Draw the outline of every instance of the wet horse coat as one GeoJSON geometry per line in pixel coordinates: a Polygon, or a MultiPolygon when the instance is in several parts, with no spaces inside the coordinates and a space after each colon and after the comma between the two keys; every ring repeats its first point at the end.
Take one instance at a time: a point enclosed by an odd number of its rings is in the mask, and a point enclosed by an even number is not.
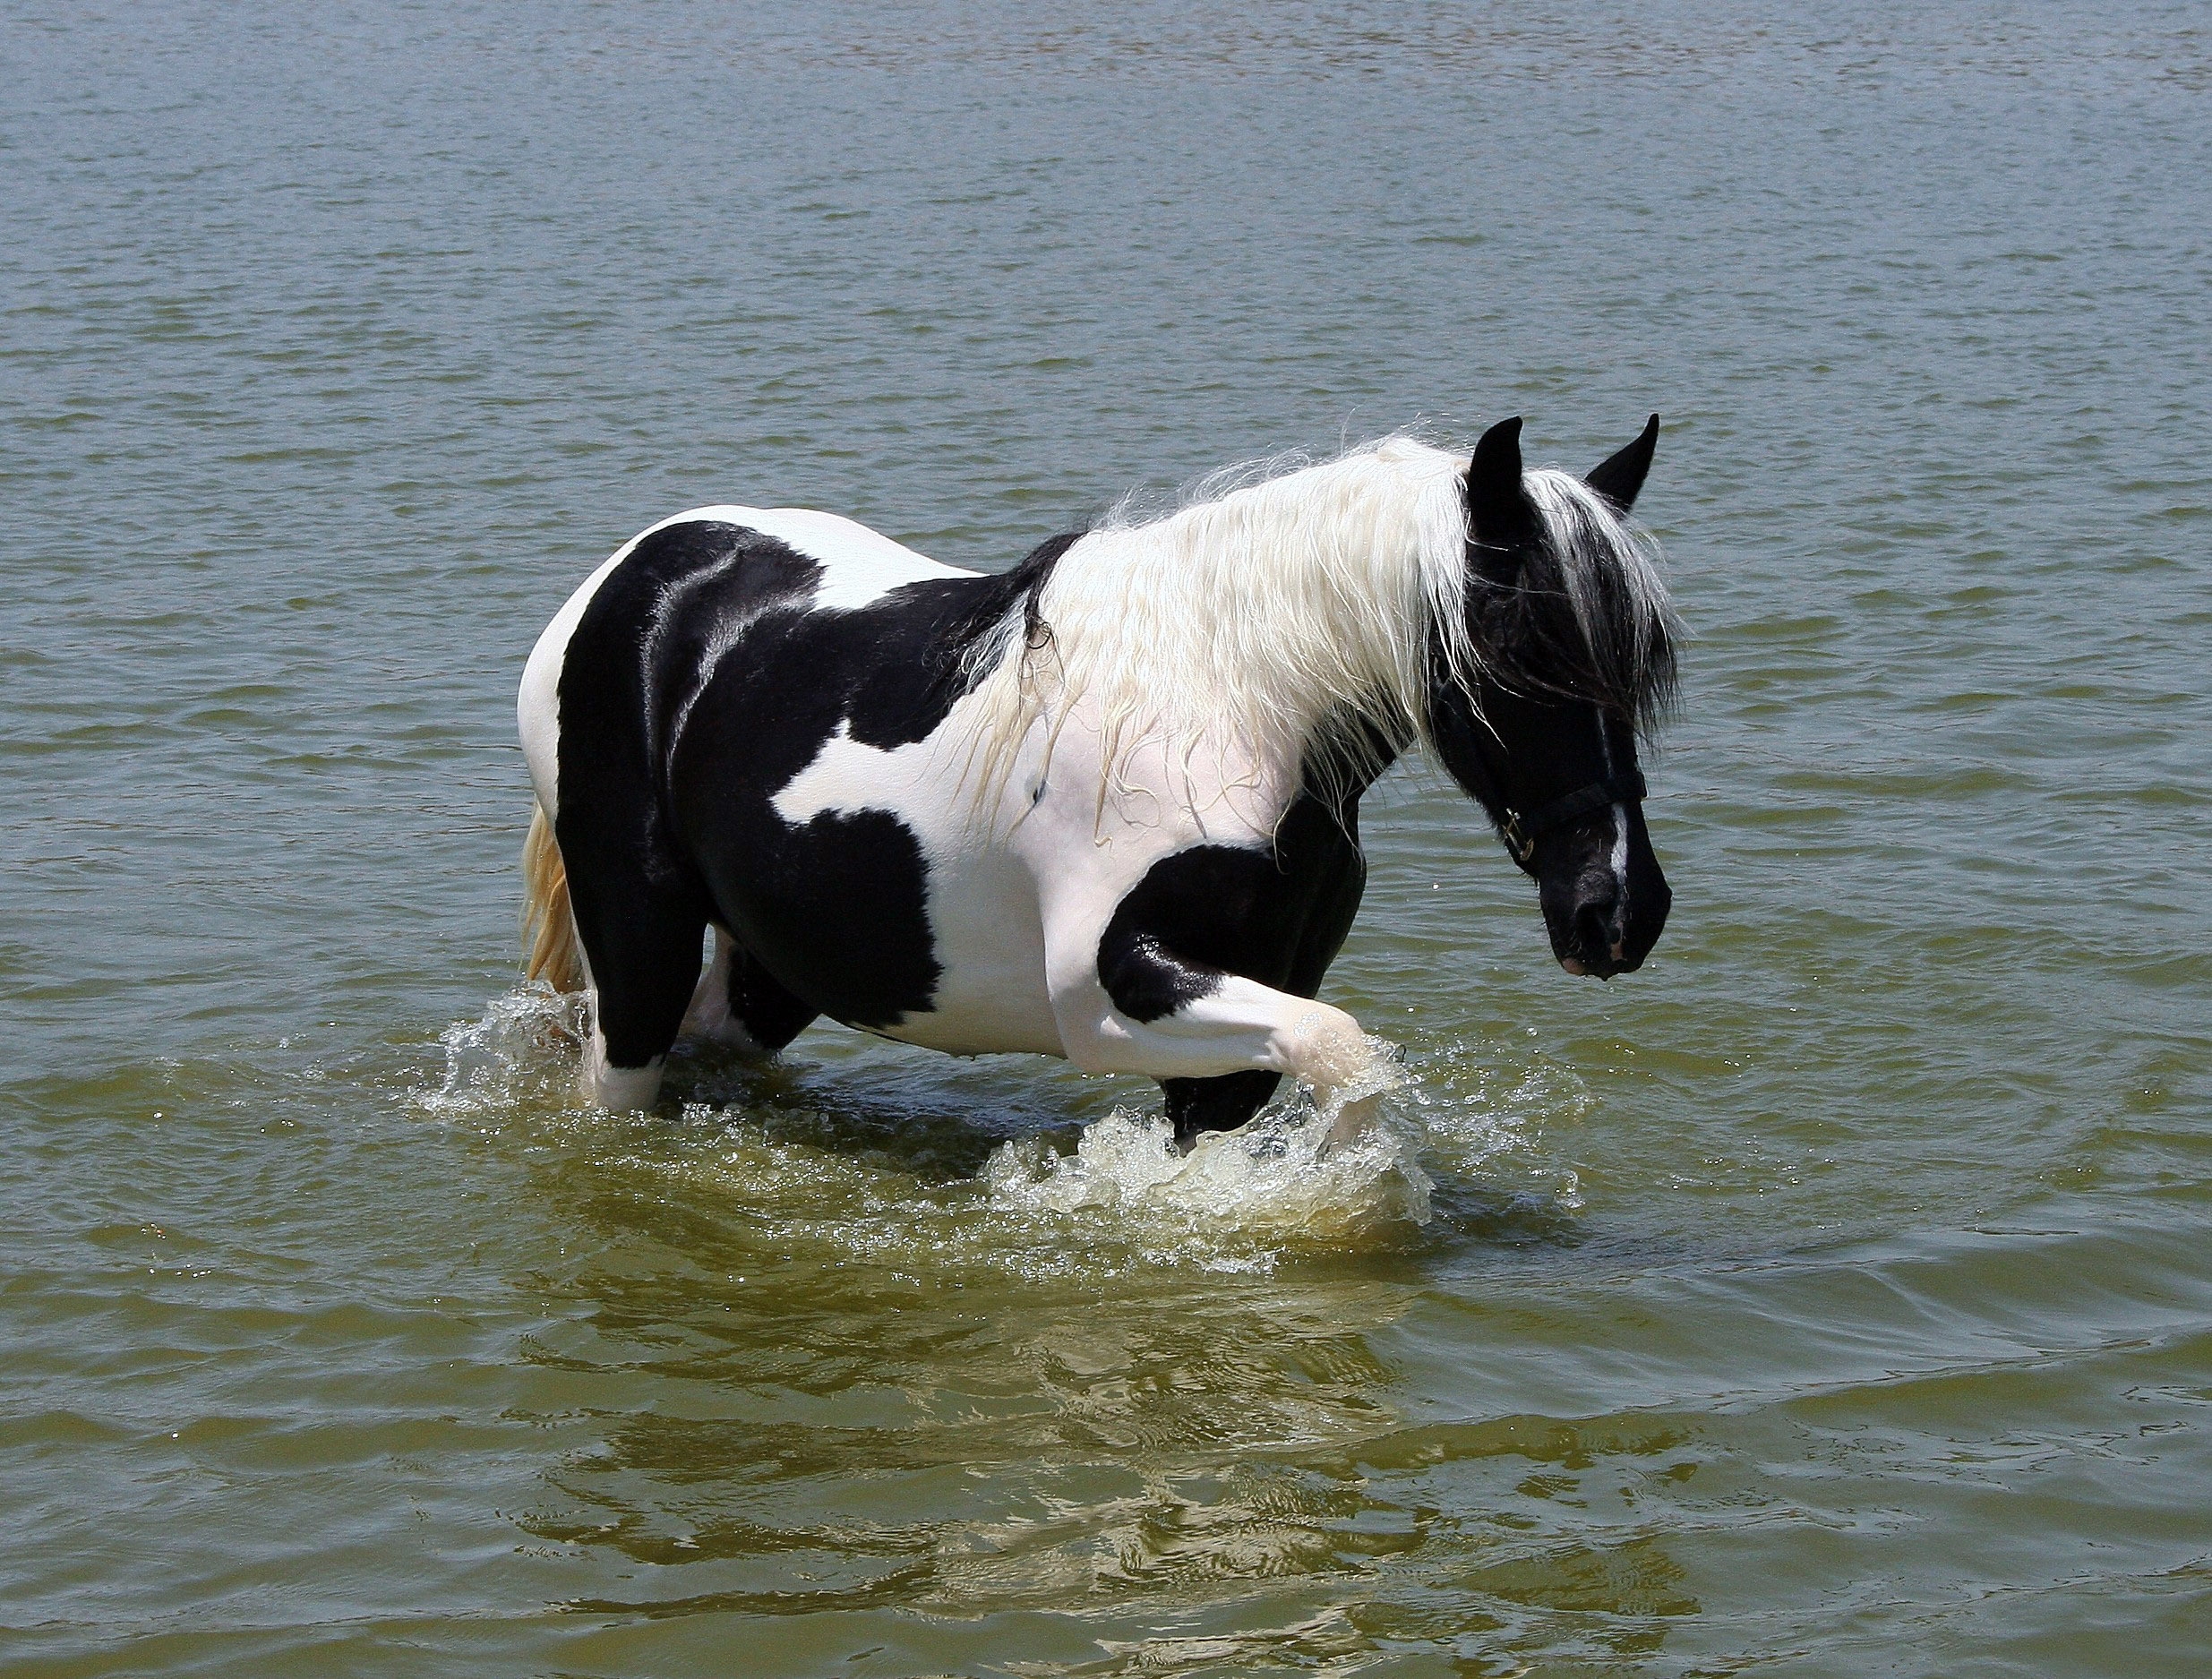
{"type": "Polygon", "coordinates": [[[1363,888],[1358,797],[1402,746],[1426,736],[1501,825],[1573,802],[1521,857],[1547,891],[1565,893],[1569,967],[1609,973],[1641,961],[1666,907],[1632,785],[1637,707],[1665,674],[1665,601],[1620,518],[1649,462],[1652,429],[1583,484],[1557,473],[1523,484],[1515,426],[1494,428],[1470,466],[1398,439],[1145,525],[1054,538],[1004,575],[963,572],[828,513],[716,505],[677,515],[626,544],[564,605],[533,651],[519,695],[523,741],[583,961],[546,965],[597,992],[587,1084],[608,1105],[648,1105],[680,1030],[772,1053],[818,1015],[953,1054],[1031,1051],[1162,1080],[1179,1133],[1242,1123],[1287,1072],[1323,1091],[1356,1084],[1373,1058],[1356,1021],[1313,997],[1350,928],[1363,888]],[[1485,589],[1551,597],[1559,623],[1522,625],[1523,641],[1565,640],[1555,672],[1518,672],[1496,623],[1527,609],[1485,589]],[[1625,676],[1599,657],[1607,636],[1647,643],[1625,676]],[[1611,919],[1574,929],[1598,878],[1611,919]],[[716,955],[700,974],[701,933],[712,927],[716,955]],[[1558,587],[1530,586],[1549,556],[1558,587]]]}

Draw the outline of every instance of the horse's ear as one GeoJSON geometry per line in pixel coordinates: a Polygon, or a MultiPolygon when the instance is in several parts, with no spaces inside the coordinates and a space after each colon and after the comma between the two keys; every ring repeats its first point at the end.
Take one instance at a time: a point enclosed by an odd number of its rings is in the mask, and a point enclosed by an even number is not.
{"type": "Polygon", "coordinates": [[[1637,438],[1590,472],[1585,482],[1625,514],[1632,508],[1652,462],[1659,430],[1659,415],[1653,414],[1637,438]]]}
{"type": "Polygon", "coordinates": [[[1537,516],[1522,485],[1522,467],[1519,439],[1522,420],[1518,415],[1494,424],[1478,441],[1466,475],[1470,541],[1474,556],[1485,573],[1498,580],[1509,580],[1518,570],[1522,553],[1537,536],[1537,516]]]}

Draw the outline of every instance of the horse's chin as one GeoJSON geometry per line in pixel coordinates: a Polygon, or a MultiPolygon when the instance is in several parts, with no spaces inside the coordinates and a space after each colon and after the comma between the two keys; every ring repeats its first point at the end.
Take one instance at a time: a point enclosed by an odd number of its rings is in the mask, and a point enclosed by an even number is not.
{"type": "Polygon", "coordinates": [[[1609,964],[1593,969],[1578,957],[1568,956],[1559,958],[1559,964],[1565,972],[1578,977],[1595,977],[1602,981],[1608,981],[1619,972],[1630,971],[1634,964],[1609,964]]]}

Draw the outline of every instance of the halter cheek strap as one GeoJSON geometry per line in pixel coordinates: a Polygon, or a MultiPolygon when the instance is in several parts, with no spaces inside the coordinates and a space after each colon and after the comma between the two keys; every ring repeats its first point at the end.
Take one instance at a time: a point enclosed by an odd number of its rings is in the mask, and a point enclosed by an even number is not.
{"type": "Polygon", "coordinates": [[[1608,776],[1579,788],[1525,815],[1508,808],[1499,832],[1512,857],[1525,869],[1532,860],[1538,839],[1544,834],[1616,803],[1640,803],[1647,795],[1647,785],[1641,770],[1633,770],[1625,775],[1608,776]]]}

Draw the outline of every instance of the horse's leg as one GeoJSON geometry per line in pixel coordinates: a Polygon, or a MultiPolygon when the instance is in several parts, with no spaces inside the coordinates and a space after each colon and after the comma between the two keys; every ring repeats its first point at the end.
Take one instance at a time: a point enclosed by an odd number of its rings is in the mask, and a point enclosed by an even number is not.
{"type": "Polygon", "coordinates": [[[714,926],[715,955],[699,979],[682,1024],[682,1032],[759,1057],[773,1056],[793,1040],[819,1012],[784,989],[719,924],[714,926]]]}
{"type": "Polygon", "coordinates": [[[571,873],[571,901],[596,997],[596,1023],[582,1069],[585,1092],[605,1108],[622,1109],[650,1108],[657,1096],[667,1052],[676,1037],[696,984],[706,914],[689,898],[655,888],[641,878],[606,882],[571,873]]]}
{"type": "MultiPolygon", "coordinates": [[[[1356,807],[1332,809],[1302,796],[1278,824],[1269,846],[1199,846],[1163,857],[1111,905],[1069,892],[1048,911],[1047,964],[1065,1054],[1085,1070],[1141,1072],[1162,1081],[1179,1139],[1188,1143],[1202,1130],[1231,1128],[1248,1120],[1287,1072],[1324,1098],[1368,1078],[1377,1057],[1353,1017],[1313,998],[1355,914],[1366,875],[1356,837],[1356,807]]],[[[1334,1131],[1341,1136],[1356,1133],[1373,1109],[1369,1098],[1342,1102],[1334,1131]]]]}
{"type": "MultiPolygon", "coordinates": [[[[1102,942],[1087,974],[1055,964],[1054,1010],[1067,1058],[1086,1072],[1138,1073],[1161,1080],[1205,1080],[1251,1070],[1290,1075],[1326,1098],[1363,1082],[1376,1071],[1378,1058],[1355,1018],[1339,1008],[1183,960],[1152,940],[1116,947],[1102,942]]],[[[1372,1110],[1370,1099],[1346,1102],[1334,1128],[1339,1136],[1355,1134],[1372,1110]]]]}
{"type": "Polygon", "coordinates": [[[1254,1069],[1203,1078],[1167,1078],[1160,1081],[1178,1144],[1187,1149],[1203,1132],[1231,1130],[1249,1121],[1272,1095],[1282,1076],[1277,1072],[1254,1069]]]}

